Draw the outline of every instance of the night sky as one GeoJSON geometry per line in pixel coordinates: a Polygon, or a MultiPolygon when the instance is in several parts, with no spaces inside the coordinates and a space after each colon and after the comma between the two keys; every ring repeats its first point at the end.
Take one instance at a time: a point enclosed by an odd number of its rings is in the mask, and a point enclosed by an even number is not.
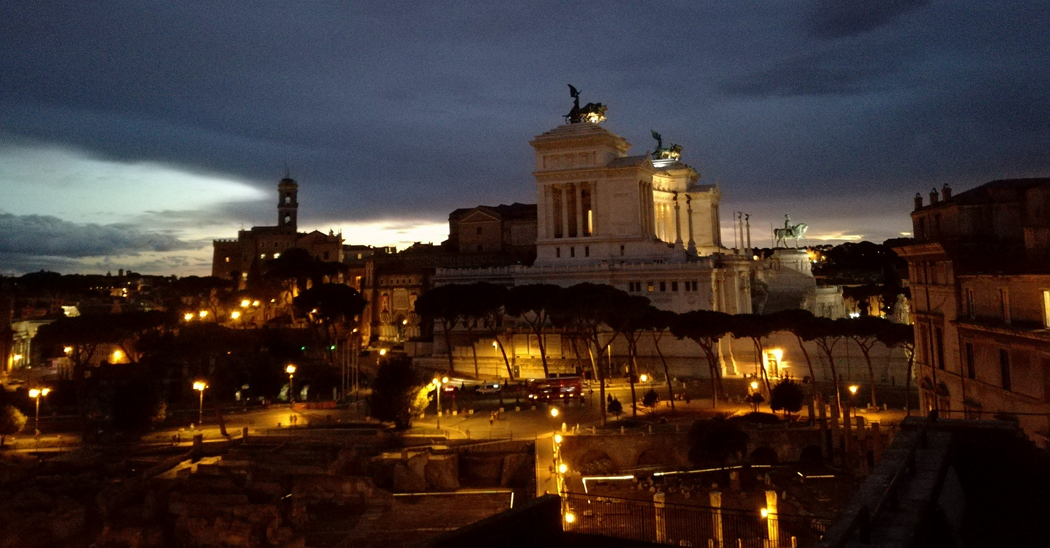
{"type": "Polygon", "coordinates": [[[997,178],[1050,175],[1050,2],[868,0],[624,2],[373,2],[354,7],[348,2],[10,2],[0,3],[0,275],[47,269],[70,273],[128,269],[151,274],[207,274],[213,238],[233,238],[240,227],[276,224],[276,184],[287,169],[300,184],[300,229],[341,230],[348,243],[386,245],[445,240],[450,210],[482,204],[535,202],[531,138],[559,125],[572,104],[566,83],[581,89],[583,101],[608,105],[606,128],[629,139],[636,155],[654,149],[650,129],[683,147],[683,160],[722,188],[724,237],[732,245],[731,211],[751,212],[753,239],[762,244],[786,213],[810,226],[810,243],[865,239],[880,242],[909,230],[913,195],[950,182],[957,192],[997,178]]]}

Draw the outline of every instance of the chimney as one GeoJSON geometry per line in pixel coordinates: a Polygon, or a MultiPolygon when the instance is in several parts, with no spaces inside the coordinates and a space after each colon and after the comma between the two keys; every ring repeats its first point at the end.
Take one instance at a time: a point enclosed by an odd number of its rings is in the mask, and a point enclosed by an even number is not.
{"type": "Polygon", "coordinates": [[[949,185],[946,183],[942,186],[941,192],[942,196],[942,200],[947,201],[952,197],[952,191],[949,185]]]}
{"type": "Polygon", "coordinates": [[[932,189],[929,195],[930,199],[930,205],[936,205],[938,202],[938,192],[935,188],[933,189],[932,189]]]}
{"type": "Polygon", "coordinates": [[[923,199],[921,193],[916,193],[914,200],[914,208],[916,211],[922,208],[923,206],[923,199]]]}

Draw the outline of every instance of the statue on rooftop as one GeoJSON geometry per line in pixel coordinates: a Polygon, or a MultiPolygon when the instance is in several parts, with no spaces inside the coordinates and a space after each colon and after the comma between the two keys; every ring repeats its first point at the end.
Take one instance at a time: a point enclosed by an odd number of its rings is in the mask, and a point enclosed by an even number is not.
{"type": "Polygon", "coordinates": [[[651,130],[653,138],[658,142],[655,150],[652,154],[652,159],[666,159],[679,160],[682,148],[682,146],[673,143],[670,147],[664,148],[662,144],[662,135],[654,130],[651,130]]]}
{"type": "Polygon", "coordinates": [[[803,237],[808,229],[808,225],[804,223],[800,223],[792,225],[789,215],[785,215],[784,228],[776,228],[773,230],[775,241],[774,247],[780,247],[782,243],[787,249],[786,238],[794,238],[795,242],[795,248],[798,249],[798,240],[803,237]]]}
{"type": "Polygon", "coordinates": [[[599,103],[587,103],[582,109],[579,103],[580,92],[573,86],[569,83],[570,94],[574,100],[574,105],[571,111],[565,117],[566,122],[571,124],[584,122],[593,123],[600,123],[606,119],[605,115],[607,107],[599,103]]]}

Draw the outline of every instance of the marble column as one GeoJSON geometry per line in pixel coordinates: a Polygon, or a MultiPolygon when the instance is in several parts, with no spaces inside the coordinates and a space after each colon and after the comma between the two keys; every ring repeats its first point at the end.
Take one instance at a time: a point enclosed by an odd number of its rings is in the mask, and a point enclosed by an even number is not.
{"type": "Polygon", "coordinates": [[[691,205],[691,196],[686,193],[687,209],[688,235],[689,237],[687,250],[692,255],[696,255],[697,251],[694,238],[693,221],[693,211],[691,205]]]}

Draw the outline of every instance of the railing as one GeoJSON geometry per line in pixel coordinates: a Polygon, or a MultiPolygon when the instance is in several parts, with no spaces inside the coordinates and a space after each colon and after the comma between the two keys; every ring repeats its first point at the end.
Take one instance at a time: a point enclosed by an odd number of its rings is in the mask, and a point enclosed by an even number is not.
{"type": "Polygon", "coordinates": [[[882,492],[874,509],[867,505],[863,505],[850,516],[847,525],[836,538],[829,539],[827,548],[840,548],[849,544],[855,532],[861,543],[870,543],[872,530],[872,522],[886,510],[898,508],[899,500],[899,492],[905,482],[909,481],[913,478],[917,468],[916,464],[918,450],[927,448],[928,433],[931,423],[937,420],[937,414],[933,413],[922,425],[904,460],[882,492]]]}
{"type": "Polygon", "coordinates": [[[681,546],[705,547],[778,548],[804,545],[820,539],[831,521],[827,519],[778,514],[765,518],[757,511],[753,512],[729,509],[635,500],[580,494],[568,493],[562,495],[563,509],[563,530],[570,532],[681,546]]]}

